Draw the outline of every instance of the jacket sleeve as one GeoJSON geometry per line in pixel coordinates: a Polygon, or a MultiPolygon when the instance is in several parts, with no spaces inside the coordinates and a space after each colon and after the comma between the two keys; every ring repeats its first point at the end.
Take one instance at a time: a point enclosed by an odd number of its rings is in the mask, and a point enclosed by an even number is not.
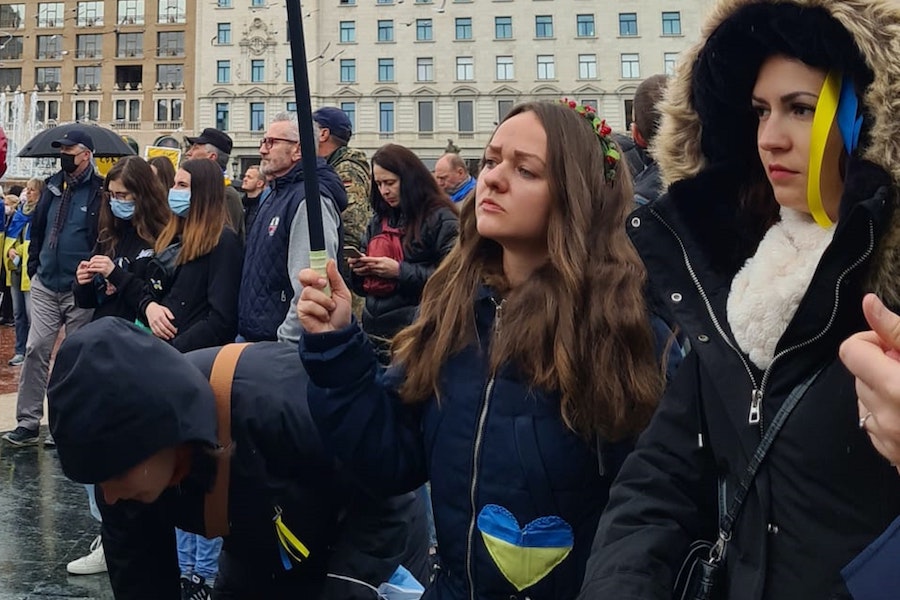
{"type": "Polygon", "coordinates": [[[32,224],[27,265],[27,273],[30,278],[34,278],[40,265],[40,252],[42,248],[46,229],[49,206],[52,201],[53,196],[46,184],[36,207],[32,220],[32,224]]]}
{"type": "Polygon", "coordinates": [[[373,348],[357,323],[339,331],[322,334],[303,334],[300,343],[300,356],[310,377],[308,400],[310,411],[328,450],[341,459],[367,487],[387,496],[415,490],[427,480],[425,454],[420,419],[420,406],[403,405],[396,392],[403,379],[403,374],[397,367],[387,371],[379,369],[373,348]]]}
{"type": "MultiPolygon", "coordinates": [[[[370,219],[360,240],[360,245],[358,249],[364,254],[368,254],[368,244],[374,235],[376,226],[380,228],[380,218],[376,215],[370,219]]],[[[347,285],[357,296],[365,297],[366,295],[363,285],[365,278],[358,275],[348,268],[350,275],[350,280],[347,285]]]]}
{"type": "Polygon", "coordinates": [[[458,233],[458,217],[451,210],[439,210],[434,217],[434,221],[428,225],[428,230],[422,238],[430,246],[429,250],[433,251],[438,259],[430,263],[412,263],[405,260],[400,263],[399,290],[407,295],[414,296],[420,295],[429,277],[433,274],[437,267],[450,251],[455,243],[458,233]]]}
{"type": "MultiPolygon", "coordinates": [[[[310,244],[306,200],[300,203],[291,225],[287,261],[287,267],[293,290],[293,296],[287,313],[284,320],[277,330],[277,341],[298,343],[302,330],[296,308],[302,288],[298,279],[300,270],[310,267],[310,244]]],[[[338,259],[338,232],[340,217],[333,201],[323,195],[321,201],[325,247],[328,258],[338,259]]]]}
{"type": "Polygon", "coordinates": [[[712,455],[707,447],[699,447],[697,436],[699,425],[699,380],[700,366],[695,353],[690,353],[682,364],[648,428],[640,437],[636,449],[627,458],[611,490],[609,501],[599,524],[579,599],[612,598],[619,600],[670,600],[675,577],[691,543],[698,539],[713,540],[717,518],[715,469],[712,455]]]}
{"type": "Polygon", "coordinates": [[[174,523],[166,519],[163,507],[164,496],[151,505],[122,500],[111,506],[104,503],[98,487],[97,498],[102,517],[102,542],[110,581],[114,596],[117,600],[177,600],[180,596],[179,571],[177,559],[174,523]]]}
{"type": "Polygon", "coordinates": [[[151,259],[149,258],[141,258],[133,262],[130,270],[124,269],[117,265],[110,274],[107,279],[116,287],[118,294],[126,305],[134,310],[136,314],[140,314],[141,302],[145,293],[145,277],[146,269],[151,259]]]}
{"type": "MultiPolygon", "coordinates": [[[[237,308],[243,260],[241,244],[236,234],[227,227],[216,247],[211,253],[207,281],[207,299],[210,309],[205,317],[198,320],[185,331],[180,331],[172,341],[172,345],[181,352],[228,343],[235,339],[237,332],[237,308]]],[[[147,310],[144,304],[143,311],[147,310]]]]}
{"type": "MultiPolygon", "coordinates": [[[[81,308],[97,308],[99,304],[96,290],[94,286],[93,280],[87,284],[81,284],[75,279],[72,284],[72,288],[75,305],[81,308]]],[[[92,251],[92,257],[100,252],[96,244],[92,251]]]]}

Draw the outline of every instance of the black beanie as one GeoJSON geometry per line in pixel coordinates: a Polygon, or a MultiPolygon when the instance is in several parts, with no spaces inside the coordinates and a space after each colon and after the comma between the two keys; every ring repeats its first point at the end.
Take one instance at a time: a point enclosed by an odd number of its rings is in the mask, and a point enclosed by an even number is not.
{"type": "Polygon", "coordinates": [[[63,472],[68,478],[81,483],[99,483],[120,475],[159,451],[188,441],[197,441],[216,446],[216,412],[214,396],[206,378],[176,349],[124,320],[116,317],[104,317],[83,327],[66,338],[58,351],[48,387],[48,399],[50,430],[55,440],[63,472]]]}

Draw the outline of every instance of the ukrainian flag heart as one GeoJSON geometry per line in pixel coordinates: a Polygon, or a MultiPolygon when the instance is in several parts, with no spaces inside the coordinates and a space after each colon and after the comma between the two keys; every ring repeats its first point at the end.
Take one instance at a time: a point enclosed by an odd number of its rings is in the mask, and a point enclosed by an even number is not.
{"type": "Polygon", "coordinates": [[[489,553],[504,577],[520,592],[538,582],[567,557],[574,545],[574,536],[571,526],[558,516],[539,517],[522,528],[511,512],[499,505],[489,504],[484,506],[478,516],[477,525],[489,553]]]}

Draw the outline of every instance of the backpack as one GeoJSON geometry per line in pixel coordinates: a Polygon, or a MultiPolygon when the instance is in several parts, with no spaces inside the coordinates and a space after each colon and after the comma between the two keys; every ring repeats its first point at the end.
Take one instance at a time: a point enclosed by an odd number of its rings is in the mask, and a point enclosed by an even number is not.
{"type": "MultiPolygon", "coordinates": [[[[387,220],[383,218],[381,232],[373,236],[368,243],[366,255],[376,257],[389,257],[401,264],[404,258],[403,243],[403,229],[388,226],[387,220]]],[[[363,289],[366,295],[381,297],[392,295],[398,287],[398,281],[394,279],[387,279],[368,275],[363,282],[363,289]]]]}

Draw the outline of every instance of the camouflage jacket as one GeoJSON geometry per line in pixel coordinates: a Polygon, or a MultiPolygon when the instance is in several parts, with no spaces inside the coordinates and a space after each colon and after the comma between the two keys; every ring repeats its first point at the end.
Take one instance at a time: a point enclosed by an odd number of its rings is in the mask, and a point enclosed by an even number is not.
{"type": "Polygon", "coordinates": [[[344,146],[339,148],[326,158],[327,163],[333,167],[342,181],[347,192],[348,206],[341,214],[344,227],[344,246],[353,246],[365,252],[365,248],[361,247],[367,225],[372,216],[369,199],[371,187],[370,167],[366,156],[363,151],[344,146]]]}

